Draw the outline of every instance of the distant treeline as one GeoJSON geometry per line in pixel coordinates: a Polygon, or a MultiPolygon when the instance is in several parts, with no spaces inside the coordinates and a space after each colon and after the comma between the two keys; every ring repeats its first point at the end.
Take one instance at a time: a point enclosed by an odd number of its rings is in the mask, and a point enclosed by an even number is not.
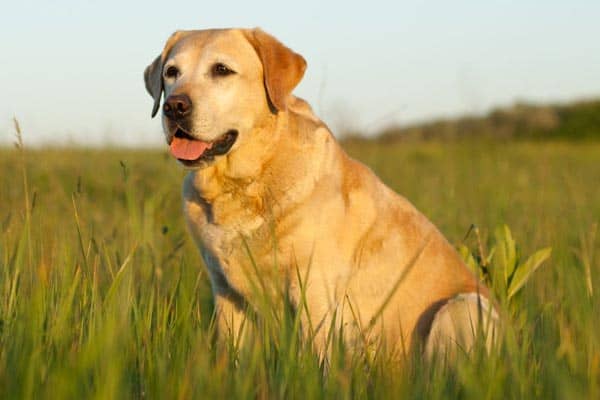
{"type": "MultiPolygon", "coordinates": [[[[403,127],[388,127],[374,138],[379,141],[389,142],[409,140],[447,139],[449,140],[480,137],[487,138],[528,138],[543,139],[556,138],[577,140],[582,139],[600,139],[600,99],[596,99],[558,105],[538,105],[519,103],[509,108],[502,108],[494,110],[484,116],[467,116],[454,119],[445,119],[403,127]]],[[[346,140],[359,139],[354,136],[349,136],[346,140]]]]}

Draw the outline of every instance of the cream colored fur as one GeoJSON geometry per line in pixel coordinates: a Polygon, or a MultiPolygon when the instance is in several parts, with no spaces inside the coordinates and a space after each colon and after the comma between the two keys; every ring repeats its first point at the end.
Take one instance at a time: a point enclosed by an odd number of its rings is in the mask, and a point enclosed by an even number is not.
{"type": "MultiPolygon", "coordinates": [[[[256,306],[258,292],[275,298],[289,292],[296,310],[302,313],[303,331],[314,334],[314,345],[323,353],[329,328],[343,328],[348,344],[377,343],[392,351],[403,353],[423,343],[427,353],[452,348],[456,341],[467,352],[472,343],[479,315],[495,324],[496,318],[488,319],[487,291],[476,279],[441,233],[409,202],[383,184],[371,170],[346,155],[329,130],[314,114],[308,103],[290,94],[304,73],[305,60],[263,31],[232,29],[176,32],[168,41],[163,52],[145,71],[146,85],[158,108],[162,90],[167,98],[171,94],[187,94],[193,102],[192,135],[204,141],[213,141],[229,129],[238,130],[239,138],[229,153],[191,170],[185,179],[183,191],[185,216],[191,233],[201,252],[211,279],[220,335],[238,335],[247,308],[256,306]],[[225,62],[236,74],[217,80],[208,72],[215,62],[225,62]],[[182,73],[177,79],[163,77],[163,72],[174,64],[182,73]],[[479,303],[477,291],[485,304],[484,314],[474,315],[479,303]],[[306,306],[300,304],[304,289],[306,306]]],[[[162,119],[167,139],[174,128],[162,119]]],[[[423,175],[427,171],[406,171],[423,175]]]]}

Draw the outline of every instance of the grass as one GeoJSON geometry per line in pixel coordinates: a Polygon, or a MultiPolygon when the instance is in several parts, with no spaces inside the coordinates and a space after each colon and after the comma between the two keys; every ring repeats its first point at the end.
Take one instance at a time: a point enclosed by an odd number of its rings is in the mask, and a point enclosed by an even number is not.
{"type": "Polygon", "coordinates": [[[403,363],[394,362],[381,355],[373,360],[344,353],[342,344],[335,342],[331,365],[325,373],[308,345],[299,341],[294,316],[280,309],[259,320],[259,335],[238,352],[216,352],[212,337],[212,303],[209,283],[196,249],[185,230],[181,209],[180,189],[183,171],[161,151],[48,149],[29,151],[0,148],[0,339],[0,398],[382,398],[600,398],[600,242],[595,235],[600,217],[600,143],[533,142],[428,143],[384,145],[365,143],[350,145],[348,151],[371,166],[385,182],[411,200],[457,245],[463,243],[478,254],[478,245],[473,234],[463,240],[472,223],[479,227],[485,252],[493,245],[495,228],[507,224],[524,256],[542,247],[552,246],[552,257],[505,306],[510,324],[497,352],[486,358],[482,351],[458,359],[454,368],[426,365],[418,359],[403,363]]]}

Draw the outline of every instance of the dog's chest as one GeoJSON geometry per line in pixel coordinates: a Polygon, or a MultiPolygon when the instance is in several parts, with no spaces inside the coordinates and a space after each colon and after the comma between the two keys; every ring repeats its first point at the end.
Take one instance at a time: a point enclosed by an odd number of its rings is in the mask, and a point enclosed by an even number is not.
{"type": "Polygon", "coordinates": [[[218,274],[226,278],[229,284],[240,292],[244,292],[245,281],[249,273],[256,269],[252,265],[273,244],[268,240],[269,224],[262,212],[257,199],[250,199],[239,196],[225,194],[209,202],[197,197],[185,200],[184,206],[186,217],[190,230],[199,246],[208,269],[211,274],[218,274]]]}

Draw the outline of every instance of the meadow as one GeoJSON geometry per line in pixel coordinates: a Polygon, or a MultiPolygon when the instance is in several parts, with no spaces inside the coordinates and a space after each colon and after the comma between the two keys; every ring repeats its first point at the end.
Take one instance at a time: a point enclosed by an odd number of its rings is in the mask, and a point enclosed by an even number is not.
{"type": "MultiPolygon", "coordinates": [[[[549,245],[553,253],[510,301],[499,294],[506,329],[496,351],[488,355],[480,348],[449,365],[429,364],[417,357],[399,363],[381,354],[372,358],[349,354],[334,340],[330,364],[325,370],[309,346],[299,340],[297,321],[287,310],[276,310],[260,319],[261,336],[239,351],[217,352],[214,345],[210,286],[198,252],[186,231],[181,210],[180,186],[185,172],[162,150],[0,148],[0,398],[186,399],[191,398],[566,398],[600,398],[600,239],[597,234],[600,217],[600,142],[486,140],[476,141],[393,143],[364,142],[347,144],[347,151],[370,166],[387,184],[413,202],[454,244],[468,247],[476,259],[491,251],[497,227],[508,226],[523,257],[549,245]],[[480,239],[468,230],[475,223],[480,239]]],[[[489,269],[499,268],[492,259],[489,269]]]]}

